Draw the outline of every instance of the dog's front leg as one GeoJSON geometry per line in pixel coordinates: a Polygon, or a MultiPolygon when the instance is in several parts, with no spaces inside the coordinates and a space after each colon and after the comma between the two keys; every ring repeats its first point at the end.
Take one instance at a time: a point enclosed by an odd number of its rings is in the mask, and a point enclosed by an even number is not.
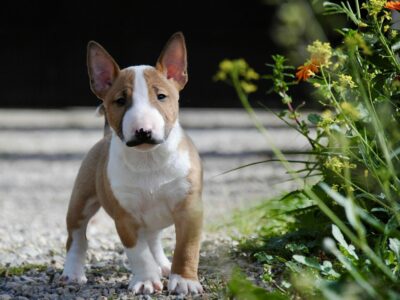
{"type": "Polygon", "coordinates": [[[178,294],[186,294],[190,293],[195,294],[202,293],[203,289],[198,280],[198,268],[202,226],[203,218],[203,213],[200,193],[193,194],[190,194],[186,200],[176,208],[173,214],[176,231],[176,245],[173,260],[171,274],[169,280],[168,288],[170,292],[178,294]]]}
{"type": "Polygon", "coordinates": [[[151,252],[148,243],[146,233],[140,230],[131,219],[127,218],[116,220],[116,227],[121,240],[125,247],[125,251],[127,255],[133,276],[129,284],[129,289],[135,294],[151,294],[157,291],[161,291],[163,287],[160,278],[160,269],[151,252]]]}

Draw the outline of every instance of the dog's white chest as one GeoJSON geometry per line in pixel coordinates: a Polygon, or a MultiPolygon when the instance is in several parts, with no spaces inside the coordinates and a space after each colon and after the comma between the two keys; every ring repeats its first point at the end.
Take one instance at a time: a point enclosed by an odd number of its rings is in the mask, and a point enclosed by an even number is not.
{"type": "Polygon", "coordinates": [[[190,187],[187,177],[190,167],[189,152],[175,152],[171,153],[165,149],[157,149],[153,152],[149,153],[142,153],[129,149],[131,152],[128,158],[125,152],[121,152],[120,146],[115,139],[111,142],[109,160],[107,168],[107,172],[110,185],[114,195],[122,207],[134,216],[141,226],[151,229],[159,229],[167,227],[173,223],[172,212],[176,205],[184,199],[190,187]]]}

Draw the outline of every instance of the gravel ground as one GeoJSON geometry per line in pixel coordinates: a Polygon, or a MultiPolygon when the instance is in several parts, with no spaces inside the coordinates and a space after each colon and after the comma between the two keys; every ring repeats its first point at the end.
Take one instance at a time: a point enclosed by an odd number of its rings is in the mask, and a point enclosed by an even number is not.
{"type": "MultiPolygon", "coordinates": [[[[129,275],[122,247],[110,218],[102,210],[92,219],[88,229],[89,248],[87,261],[88,283],[84,286],[60,286],[57,281],[64,261],[64,244],[66,239],[65,216],[72,185],[83,156],[102,135],[102,119],[94,117],[94,109],[52,110],[0,110],[0,266],[14,267],[33,263],[39,266],[19,276],[0,276],[0,299],[43,299],[132,298],[127,292],[129,275]]],[[[256,205],[260,200],[274,196],[294,187],[292,182],[286,181],[287,175],[278,163],[254,166],[220,176],[218,174],[241,165],[271,157],[271,148],[241,110],[226,110],[182,110],[180,119],[182,124],[197,145],[203,160],[205,175],[205,184],[203,200],[205,204],[205,230],[201,255],[200,276],[207,293],[202,298],[218,299],[220,290],[228,275],[232,264],[227,253],[234,243],[223,231],[213,232],[211,226],[228,220],[232,211],[256,205]]],[[[297,134],[281,125],[272,114],[262,113],[261,118],[269,129],[273,140],[283,150],[305,150],[307,142],[297,134]]],[[[173,229],[167,229],[164,241],[167,252],[170,256],[175,239],[173,229]]],[[[156,298],[172,298],[164,292],[156,298]]],[[[251,276],[257,276],[256,269],[251,276]]]]}

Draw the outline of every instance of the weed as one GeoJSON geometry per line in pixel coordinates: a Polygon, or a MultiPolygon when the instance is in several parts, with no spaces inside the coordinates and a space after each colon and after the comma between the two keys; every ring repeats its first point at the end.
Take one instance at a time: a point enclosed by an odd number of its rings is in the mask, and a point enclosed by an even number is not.
{"type": "Polygon", "coordinates": [[[39,272],[45,271],[47,268],[47,266],[38,264],[21,264],[23,265],[15,266],[6,266],[8,265],[2,266],[0,264],[0,277],[19,276],[24,274],[32,270],[35,270],[39,272]]]}
{"type": "MultiPolygon", "coordinates": [[[[240,244],[240,250],[249,253],[264,266],[263,280],[275,282],[278,289],[287,296],[310,299],[323,297],[329,299],[361,298],[376,299],[400,298],[399,277],[400,259],[400,212],[399,205],[400,183],[400,149],[400,63],[397,53],[400,48],[400,40],[396,30],[392,28],[391,10],[400,6],[381,0],[362,1],[355,0],[353,4],[346,2],[324,2],[326,14],[344,14],[352,23],[353,27],[336,29],[342,36],[342,44],[334,48],[328,43],[317,41],[308,46],[309,59],[295,71],[282,55],[273,55],[272,63],[267,65],[271,70],[270,74],[258,75],[242,60],[224,61],[216,77],[231,84],[254,123],[268,141],[278,159],[297,183],[304,183],[304,189],[288,194],[273,210],[269,205],[254,238],[245,238],[240,244]],[[308,153],[299,153],[307,156],[301,169],[296,169],[275,145],[267,129],[263,127],[249,101],[249,94],[259,88],[261,80],[270,80],[273,84],[272,92],[278,94],[287,109],[275,115],[292,128],[306,137],[310,145],[308,153]],[[304,104],[294,107],[291,92],[292,85],[311,84],[322,107],[322,112],[303,116],[301,110],[304,104]],[[313,186],[306,180],[314,175],[321,179],[313,186]],[[283,270],[278,278],[274,273],[275,269],[283,270]],[[287,210],[284,203],[289,203],[291,208],[287,210]]],[[[231,285],[231,290],[238,295],[244,295],[244,290],[231,285]]],[[[249,294],[258,294],[249,286],[249,294]]]]}

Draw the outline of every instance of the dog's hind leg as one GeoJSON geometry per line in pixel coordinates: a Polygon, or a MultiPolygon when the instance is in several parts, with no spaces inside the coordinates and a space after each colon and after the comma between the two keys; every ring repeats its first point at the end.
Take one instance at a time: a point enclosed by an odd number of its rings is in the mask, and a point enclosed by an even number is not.
{"type": "Polygon", "coordinates": [[[80,193],[73,193],[69,207],[67,217],[68,240],[66,245],[67,253],[64,269],[61,280],[65,282],[85,283],[87,281],[84,269],[87,247],[86,229],[89,221],[98,210],[100,205],[95,197],[86,198],[82,197],[75,197],[75,195],[80,193]]]}

